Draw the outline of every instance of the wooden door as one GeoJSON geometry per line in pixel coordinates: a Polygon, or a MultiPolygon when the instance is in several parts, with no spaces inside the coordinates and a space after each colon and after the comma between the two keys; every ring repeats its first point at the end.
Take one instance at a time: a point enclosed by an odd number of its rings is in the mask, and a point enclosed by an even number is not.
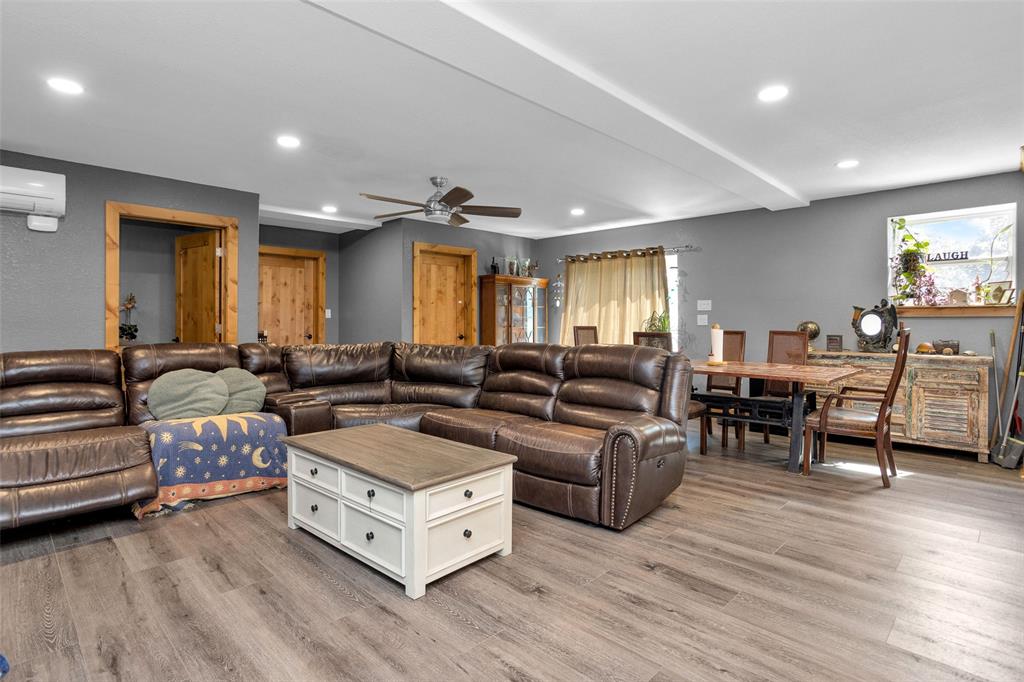
{"type": "Polygon", "coordinates": [[[418,343],[435,344],[470,345],[476,343],[476,250],[435,244],[413,243],[413,340],[418,343]]]}
{"type": "Polygon", "coordinates": [[[176,337],[182,343],[221,342],[220,313],[220,293],[219,232],[209,231],[186,235],[176,238],[176,337]]]}
{"type": "Polygon", "coordinates": [[[326,273],[324,252],[285,248],[261,246],[259,258],[259,301],[258,305],[259,329],[269,342],[281,345],[300,345],[324,342],[326,273]]]}

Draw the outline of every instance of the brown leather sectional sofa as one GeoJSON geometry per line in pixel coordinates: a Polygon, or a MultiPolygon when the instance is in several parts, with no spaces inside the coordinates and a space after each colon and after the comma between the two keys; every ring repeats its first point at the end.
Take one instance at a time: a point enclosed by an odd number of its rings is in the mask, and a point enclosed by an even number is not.
{"type": "Polygon", "coordinates": [[[379,342],[366,344],[275,347],[256,344],[166,344],[128,347],[123,351],[125,396],[120,390],[121,360],[110,351],[58,351],[0,354],[0,529],[154,496],[156,486],[145,432],[136,425],[152,418],[145,401],[152,381],[165,372],[186,367],[208,371],[240,366],[259,376],[268,389],[265,410],[280,414],[293,434],[382,422],[517,455],[515,500],[554,512],[617,529],[625,528],[652,510],[681,482],[686,452],[685,431],[692,373],[686,357],[649,347],[515,344],[493,348],[379,342]]]}

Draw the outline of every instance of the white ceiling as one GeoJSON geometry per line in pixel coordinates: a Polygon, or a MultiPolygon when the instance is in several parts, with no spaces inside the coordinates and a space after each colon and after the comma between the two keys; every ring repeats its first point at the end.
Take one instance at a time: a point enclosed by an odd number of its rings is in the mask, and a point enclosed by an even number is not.
{"type": "Polygon", "coordinates": [[[762,207],[774,210],[804,205],[810,200],[1015,169],[1024,135],[1024,2],[351,2],[339,0],[252,2],[38,2],[6,0],[0,6],[0,143],[4,148],[260,193],[263,217],[278,224],[336,231],[373,226],[372,215],[403,208],[359,198],[360,191],[421,200],[430,194],[428,175],[443,174],[476,193],[475,203],[522,206],[521,220],[473,218],[470,227],[534,237],[762,207]],[[56,74],[76,79],[87,87],[81,97],[65,97],[46,88],[45,79],[56,74]],[[776,81],[790,85],[791,97],[772,106],[756,100],[758,88],[776,81]],[[273,140],[285,131],[303,138],[300,150],[281,150],[273,140]],[[859,168],[840,172],[834,162],[851,157],[861,160],[859,168]],[[328,202],[340,208],[333,220],[317,212],[328,202]],[[587,209],[580,219],[568,215],[575,205],[587,209]]]}

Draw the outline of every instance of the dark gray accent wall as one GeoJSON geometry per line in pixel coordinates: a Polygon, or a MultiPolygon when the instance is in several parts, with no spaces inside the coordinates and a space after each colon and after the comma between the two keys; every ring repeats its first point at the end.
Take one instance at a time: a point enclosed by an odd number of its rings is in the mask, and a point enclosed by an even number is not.
{"type": "Polygon", "coordinates": [[[0,216],[0,347],[5,351],[82,347],[99,348],[104,346],[104,287],[105,201],[112,200],[232,216],[239,219],[239,341],[256,340],[257,310],[257,263],[259,235],[259,199],[257,194],[0,150],[0,164],[64,174],[67,180],[67,212],[55,234],[28,231],[24,215],[4,212],[0,216]]]}
{"type": "Polygon", "coordinates": [[[132,313],[132,322],[139,326],[138,339],[123,344],[128,345],[171,342],[176,337],[176,239],[180,236],[201,231],[202,229],[123,219],[121,226],[120,301],[129,293],[135,293],[137,306],[132,313]]]}
{"type": "Polygon", "coordinates": [[[331,310],[332,318],[326,320],[326,343],[337,343],[339,338],[339,296],[340,292],[339,271],[339,247],[341,235],[317,231],[265,225],[260,225],[259,244],[263,245],[324,251],[326,255],[326,307],[331,310]]]}

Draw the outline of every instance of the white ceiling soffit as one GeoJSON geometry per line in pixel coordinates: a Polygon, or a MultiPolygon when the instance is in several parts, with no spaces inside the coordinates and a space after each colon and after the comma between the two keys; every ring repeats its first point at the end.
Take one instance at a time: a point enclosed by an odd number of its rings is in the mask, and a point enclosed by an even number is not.
{"type": "Polygon", "coordinates": [[[286,207],[263,204],[259,204],[259,215],[260,223],[275,226],[305,229],[339,234],[354,230],[365,230],[379,226],[381,222],[343,216],[329,216],[320,212],[308,211],[286,207]]]}
{"type": "Polygon", "coordinates": [[[808,205],[806,198],[735,154],[688,128],[685,124],[557,50],[502,20],[482,3],[450,2],[379,3],[344,0],[303,0],[352,23],[622,143],[773,211],[808,205]]]}

